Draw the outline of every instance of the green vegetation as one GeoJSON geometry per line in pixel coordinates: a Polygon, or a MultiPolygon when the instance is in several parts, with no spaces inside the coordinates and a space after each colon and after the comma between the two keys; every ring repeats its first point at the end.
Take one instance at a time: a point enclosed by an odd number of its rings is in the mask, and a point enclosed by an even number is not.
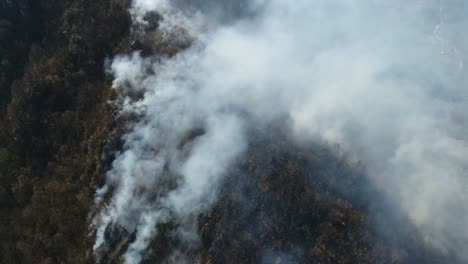
{"type": "Polygon", "coordinates": [[[92,262],[88,229],[90,208],[95,186],[101,183],[104,170],[102,159],[102,153],[112,125],[111,112],[107,103],[111,91],[109,81],[105,79],[103,62],[105,58],[125,48],[129,27],[129,21],[126,4],[120,4],[112,0],[95,1],[85,0],[38,0],[30,4],[28,16],[19,21],[14,18],[0,17],[0,160],[0,235],[2,239],[0,254],[0,263],[83,263],[92,262]]]}

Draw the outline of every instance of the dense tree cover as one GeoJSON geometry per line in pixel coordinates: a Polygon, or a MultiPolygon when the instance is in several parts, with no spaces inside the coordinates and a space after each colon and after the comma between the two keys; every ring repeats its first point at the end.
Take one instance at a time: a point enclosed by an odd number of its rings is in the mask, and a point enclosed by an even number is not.
{"type": "Polygon", "coordinates": [[[208,213],[199,217],[199,226],[203,243],[201,255],[206,263],[387,263],[446,263],[446,259],[430,251],[409,222],[396,212],[387,211],[386,200],[367,179],[362,168],[358,165],[351,166],[344,158],[337,157],[335,152],[320,145],[299,146],[280,134],[273,137],[260,136],[250,147],[248,154],[240,163],[240,170],[232,172],[224,184],[220,199],[208,213]]]}
{"type": "Polygon", "coordinates": [[[125,40],[129,27],[126,1],[56,0],[0,1],[0,153],[0,234],[1,240],[0,263],[82,263],[91,262],[89,234],[89,211],[94,190],[103,174],[102,152],[112,124],[112,114],[107,102],[110,91],[110,83],[104,79],[104,58],[120,51],[126,45],[125,40]]]}
{"type": "MultiPolygon", "coordinates": [[[[187,260],[191,263],[286,263],[346,263],[391,264],[460,263],[454,259],[440,255],[424,244],[423,240],[416,230],[402,214],[390,211],[386,200],[369,181],[360,165],[351,165],[343,158],[338,158],[335,152],[326,147],[312,144],[304,147],[290,140],[276,128],[272,127],[269,135],[251,131],[250,135],[255,139],[250,145],[246,154],[230,171],[222,185],[217,201],[209,211],[193,216],[201,242],[188,242],[175,235],[179,223],[169,222],[158,225],[158,234],[144,256],[142,263],[182,263],[187,260]]],[[[105,233],[108,244],[100,248],[101,263],[117,263],[123,260],[123,254],[134,238],[133,234],[118,226],[112,226],[105,233]]]]}
{"type": "MultiPolygon", "coordinates": [[[[127,0],[26,0],[14,1],[0,0],[0,239],[0,263],[92,263],[94,259],[91,253],[92,236],[89,229],[92,198],[95,188],[101,185],[108,161],[102,158],[106,148],[118,148],[118,140],[113,140],[111,131],[123,120],[112,120],[112,109],[108,102],[112,92],[103,70],[105,58],[120,52],[128,52],[133,49],[142,49],[144,55],[155,51],[171,56],[190,44],[190,40],[175,44],[159,38],[157,34],[142,34],[139,30],[155,30],[159,17],[156,13],[148,15],[146,28],[137,29],[131,37],[127,0]]],[[[212,209],[195,217],[201,239],[200,246],[189,248],[173,238],[171,231],[177,223],[169,223],[158,226],[160,234],[152,243],[144,261],[148,263],[164,263],[170,257],[177,262],[174,248],[182,251],[201,263],[285,263],[297,261],[304,263],[456,263],[436,255],[423,245],[416,231],[403,219],[391,219],[399,214],[385,211],[385,202],[365,180],[359,168],[351,168],[342,160],[338,159],[328,150],[319,146],[304,149],[291,142],[282,134],[262,135],[252,131],[253,141],[247,154],[227,177],[218,200],[212,209]]],[[[122,254],[133,239],[132,234],[120,227],[110,227],[106,234],[109,243],[100,249],[102,263],[119,263],[123,261],[122,254]]]]}

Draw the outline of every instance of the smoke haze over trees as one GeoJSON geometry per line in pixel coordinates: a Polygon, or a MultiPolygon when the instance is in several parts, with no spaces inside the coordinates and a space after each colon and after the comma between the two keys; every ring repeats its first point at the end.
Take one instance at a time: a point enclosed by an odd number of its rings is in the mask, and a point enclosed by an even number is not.
{"type": "Polygon", "coordinates": [[[0,1],[0,161],[1,263],[467,263],[468,211],[466,84],[467,4],[460,0],[363,1],[333,0],[256,0],[228,1],[198,0],[0,1]]]}
{"type": "Polygon", "coordinates": [[[204,212],[216,202],[218,188],[247,150],[253,136],[247,132],[254,128],[267,131],[270,123],[281,118],[294,140],[306,144],[338,145],[337,156],[346,155],[346,162],[363,164],[368,181],[390,201],[388,210],[407,218],[421,236],[421,242],[451,256],[466,260],[463,251],[468,239],[463,227],[468,219],[464,187],[468,183],[465,174],[467,152],[464,133],[466,127],[455,120],[454,115],[464,119],[466,94],[462,51],[463,39],[455,39],[452,34],[462,29],[467,23],[455,13],[457,9],[466,9],[466,5],[456,1],[368,1],[357,3],[346,1],[242,1],[237,5],[198,1],[189,4],[183,1],[134,1],[130,10],[135,24],[145,27],[147,14],[157,13],[160,18],[158,29],[142,34],[160,36],[176,44],[190,42],[191,46],[168,58],[155,51],[143,55],[137,52],[116,57],[111,64],[109,72],[114,76],[114,87],[122,96],[119,102],[122,116],[133,114],[140,117],[124,137],[124,145],[108,174],[108,184],[96,193],[99,205],[111,189],[109,204],[96,219],[97,236],[96,249],[104,243],[106,228],[116,224],[135,235],[124,256],[128,263],[140,263],[153,238],[158,237],[158,224],[175,222],[173,234],[178,239],[194,245],[198,230],[194,223],[194,215],[204,212]],[[137,91],[142,95],[135,100],[125,94],[137,91]],[[192,131],[202,131],[192,136],[192,131]]]}

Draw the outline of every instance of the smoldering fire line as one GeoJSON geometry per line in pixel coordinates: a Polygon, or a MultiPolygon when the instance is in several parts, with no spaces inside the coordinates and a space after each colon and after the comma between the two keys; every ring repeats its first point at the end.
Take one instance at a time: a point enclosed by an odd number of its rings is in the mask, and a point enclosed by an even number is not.
{"type": "Polygon", "coordinates": [[[122,54],[113,59],[109,71],[114,76],[114,87],[120,95],[117,102],[121,115],[138,115],[139,119],[123,137],[124,145],[107,174],[107,183],[96,195],[97,209],[110,188],[113,192],[105,207],[97,213],[93,225],[96,231],[96,251],[106,242],[106,228],[117,224],[135,236],[126,250],[125,259],[126,263],[140,263],[151,242],[158,234],[158,225],[174,221],[178,225],[174,234],[189,250],[201,243],[193,217],[209,210],[217,200],[223,179],[245,153],[251,141],[251,128],[264,129],[276,120],[284,118],[290,136],[297,142],[317,142],[328,145],[337,145],[349,158],[347,162],[364,164],[368,180],[390,199],[393,206],[411,221],[426,242],[444,254],[451,254],[462,260],[468,260],[463,248],[468,242],[468,234],[462,226],[468,221],[466,165],[468,161],[465,124],[466,96],[462,46],[468,41],[458,34],[468,23],[457,11],[467,9],[467,5],[456,1],[365,1],[356,3],[344,0],[316,1],[251,0],[237,3],[208,1],[159,1],[134,0],[130,10],[135,26],[135,36],[151,46],[145,53],[122,54]],[[142,94],[134,100],[129,95],[136,92],[142,94]],[[169,56],[157,53],[164,49],[169,56]]]}

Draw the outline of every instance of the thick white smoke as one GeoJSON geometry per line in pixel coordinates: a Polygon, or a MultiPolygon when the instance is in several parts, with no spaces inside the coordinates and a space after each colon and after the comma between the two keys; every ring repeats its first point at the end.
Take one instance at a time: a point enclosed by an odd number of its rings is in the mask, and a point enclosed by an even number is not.
{"type": "Polygon", "coordinates": [[[352,158],[365,164],[372,181],[397,202],[427,240],[441,250],[453,252],[461,257],[468,242],[468,231],[463,227],[468,221],[467,165],[468,157],[465,78],[463,45],[468,42],[459,34],[468,24],[460,15],[460,9],[467,11],[467,4],[454,0],[441,1],[325,0],[253,0],[240,8],[251,15],[217,24],[220,12],[230,13],[229,9],[216,11],[216,19],[205,8],[184,10],[184,1],[135,0],[130,11],[136,23],[144,23],[143,18],[147,12],[158,11],[164,18],[159,31],[170,32],[175,27],[184,27],[195,40],[192,47],[171,58],[144,57],[137,53],[115,57],[111,67],[115,87],[123,96],[131,90],[145,93],[141,100],[123,99],[121,115],[132,113],[141,117],[124,139],[126,144],[107,175],[107,184],[96,194],[99,203],[110,187],[115,188],[108,206],[95,219],[97,234],[96,248],[103,244],[105,227],[112,222],[121,225],[131,232],[136,231],[136,238],[125,255],[126,263],[138,263],[152,238],[157,234],[156,225],[172,219],[181,224],[179,235],[197,241],[190,216],[207,208],[215,201],[217,187],[229,168],[242,154],[248,142],[247,127],[257,126],[279,117],[287,116],[291,121],[293,133],[298,140],[316,140],[340,145],[352,158]]]}

